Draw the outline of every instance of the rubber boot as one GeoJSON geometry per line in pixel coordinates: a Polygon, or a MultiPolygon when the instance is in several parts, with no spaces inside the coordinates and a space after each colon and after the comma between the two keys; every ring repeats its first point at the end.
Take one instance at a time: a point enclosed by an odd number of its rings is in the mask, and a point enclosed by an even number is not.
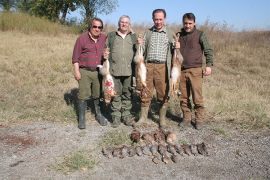
{"type": "Polygon", "coordinates": [[[82,100],[79,100],[78,103],[78,122],[79,120],[78,124],[78,128],[80,129],[84,129],[86,128],[85,123],[85,117],[86,105],[87,107],[86,101],[82,100]]]}
{"type": "Polygon", "coordinates": [[[116,128],[120,126],[121,122],[121,117],[113,116],[112,117],[112,122],[111,126],[114,128],[116,128]]]}
{"type": "Polygon", "coordinates": [[[148,115],[149,106],[145,107],[141,107],[141,111],[140,118],[137,123],[138,124],[140,124],[147,123],[148,115]]]}
{"type": "Polygon", "coordinates": [[[103,116],[101,112],[99,99],[95,99],[94,102],[96,117],[95,117],[97,121],[98,121],[101,126],[106,126],[108,124],[108,120],[103,116]]]}
{"type": "Polygon", "coordinates": [[[163,104],[160,109],[159,112],[159,116],[160,122],[159,120],[159,125],[161,128],[166,126],[166,114],[168,107],[168,105],[167,104],[163,104]]]}

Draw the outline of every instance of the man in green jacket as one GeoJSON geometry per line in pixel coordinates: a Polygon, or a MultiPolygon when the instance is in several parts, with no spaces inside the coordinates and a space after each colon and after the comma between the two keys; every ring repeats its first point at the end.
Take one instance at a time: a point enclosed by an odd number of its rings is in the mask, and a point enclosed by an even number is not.
{"type": "Polygon", "coordinates": [[[169,93],[169,85],[171,65],[173,41],[173,34],[170,29],[166,26],[165,22],[166,16],[166,11],[163,9],[155,9],[152,13],[152,17],[154,24],[150,29],[146,30],[144,38],[138,38],[138,43],[143,46],[144,52],[145,62],[147,71],[146,84],[147,91],[146,95],[142,95],[141,100],[141,115],[138,123],[147,123],[147,118],[149,107],[152,98],[154,87],[157,94],[157,99],[160,105],[159,114],[160,121],[159,123],[160,127],[166,126],[166,112],[168,107],[169,93]]]}
{"type": "Polygon", "coordinates": [[[180,36],[179,38],[180,44],[176,43],[176,48],[179,48],[179,44],[180,46],[180,50],[183,57],[183,61],[181,70],[180,85],[180,89],[182,94],[180,100],[181,107],[183,114],[183,122],[179,125],[183,127],[183,128],[192,127],[192,106],[190,100],[190,96],[192,95],[195,113],[195,125],[196,129],[201,129],[204,121],[204,105],[203,101],[202,90],[203,76],[207,76],[211,75],[211,66],[213,66],[213,51],[209,44],[207,39],[205,33],[196,29],[195,22],[195,17],[193,13],[185,13],[182,18],[183,24],[183,29],[179,32],[180,36]],[[205,70],[203,70],[203,54],[206,59],[206,66],[205,70]]]}
{"type": "Polygon", "coordinates": [[[110,68],[110,72],[113,78],[115,85],[116,96],[113,98],[111,106],[112,112],[112,127],[117,127],[121,124],[121,120],[125,125],[131,126],[134,122],[134,118],[131,112],[132,105],[131,100],[131,94],[132,72],[132,64],[135,53],[135,49],[136,41],[137,40],[136,36],[132,31],[130,25],[130,16],[124,15],[119,18],[118,25],[118,30],[108,33],[107,46],[110,52],[109,56],[110,68]]]}

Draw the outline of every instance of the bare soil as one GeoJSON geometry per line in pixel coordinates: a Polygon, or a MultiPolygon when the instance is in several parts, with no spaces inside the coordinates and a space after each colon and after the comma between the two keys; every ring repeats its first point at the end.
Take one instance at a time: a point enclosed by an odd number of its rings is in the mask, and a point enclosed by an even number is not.
{"type": "MultiPolygon", "coordinates": [[[[218,122],[208,122],[205,128],[199,131],[194,129],[181,130],[174,121],[169,121],[170,129],[176,132],[178,140],[192,144],[203,142],[207,144],[209,156],[195,155],[185,155],[180,157],[179,162],[175,163],[171,162],[167,164],[161,162],[158,164],[153,163],[151,157],[145,155],[141,156],[127,157],[122,159],[116,158],[109,159],[102,155],[101,150],[97,146],[103,134],[113,129],[111,126],[101,127],[97,122],[88,120],[86,130],[79,130],[76,123],[30,122],[19,123],[10,125],[0,125],[0,178],[3,179],[270,179],[270,133],[268,129],[256,131],[244,131],[235,126],[218,122]],[[90,150],[95,158],[98,162],[94,169],[78,171],[66,174],[60,171],[55,170],[52,166],[58,163],[67,155],[78,150],[90,150]]],[[[122,125],[118,128],[132,132],[132,128],[122,125]]],[[[156,128],[155,122],[151,128],[156,128]]]]}

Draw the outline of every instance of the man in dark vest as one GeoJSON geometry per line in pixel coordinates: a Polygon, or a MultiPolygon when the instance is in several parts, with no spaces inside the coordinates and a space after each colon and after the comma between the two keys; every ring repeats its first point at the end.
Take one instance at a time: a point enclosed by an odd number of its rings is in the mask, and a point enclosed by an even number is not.
{"type": "MultiPolygon", "coordinates": [[[[182,18],[183,24],[183,29],[181,30],[179,39],[180,43],[180,50],[184,60],[182,64],[180,82],[180,89],[182,94],[180,100],[181,107],[183,114],[183,122],[179,125],[183,127],[183,128],[192,127],[191,123],[192,119],[192,106],[190,100],[190,96],[192,95],[195,113],[195,125],[196,129],[201,129],[204,121],[204,104],[203,100],[202,91],[203,76],[207,76],[211,75],[211,66],[213,66],[213,51],[209,44],[207,39],[205,33],[196,29],[195,22],[195,17],[193,13],[185,13],[182,18]],[[206,59],[206,65],[205,69],[203,69],[203,53],[206,59]]],[[[176,48],[179,47],[179,43],[176,43],[176,48]]]]}
{"type": "MultiPolygon", "coordinates": [[[[119,18],[118,25],[118,30],[108,33],[107,46],[110,52],[109,56],[110,68],[110,72],[113,78],[115,87],[116,95],[113,99],[111,104],[112,114],[112,127],[118,127],[121,123],[121,121],[126,125],[130,126],[133,125],[135,117],[131,113],[131,109],[132,107],[131,98],[132,72],[133,68],[132,64],[136,49],[135,47],[137,40],[136,34],[131,30],[131,26],[130,17],[126,15],[124,15],[119,18]]],[[[105,59],[106,58],[106,54],[104,54],[105,59]]]]}
{"type": "Polygon", "coordinates": [[[95,111],[96,115],[96,120],[103,126],[107,125],[107,119],[103,116],[101,112],[99,99],[100,95],[100,81],[98,77],[98,72],[97,65],[100,65],[102,63],[101,60],[105,46],[106,38],[105,34],[101,33],[103,28],[103,23],[101,19],[97,18],[93,18],[90,22],[89,30],[78,37],[75,44],[73,52],[72,61],[74,68],[74,78],[78,81],[79,85],[78,106],[78,112],[79,120],[78,129],[85,129],[85,113],[87,104],[86,101],[88,99],[92,96],[94,100],[95,111]]]}

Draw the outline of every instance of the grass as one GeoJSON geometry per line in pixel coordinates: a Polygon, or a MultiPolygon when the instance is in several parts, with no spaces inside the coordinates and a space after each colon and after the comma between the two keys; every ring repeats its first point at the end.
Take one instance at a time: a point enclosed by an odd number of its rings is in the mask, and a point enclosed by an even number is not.
{"type": "Polygon", "coordinates": [[[98,163],[94,158],[94,157],[82,151],[77,151],[64,157],[63,161],[55,165],[51,166],[52,168],[56,170],[65,173],[63,174],[68,174],[76,171],[80,171],[85,172],[94,168],[98,163]]]}
{"type": "Polygon", "coordinates": [[[98,145],[98,147],[116,147],[122,145],[131,145],[132,143],[131,139],[130,141],[129,133],[126,131],[118,129],[116,129],[111,131],[110,131],[104,134],[101,139],[98,145]]]}
{"type": "MultiPolygon", "coordinates": [[[[74,91],[78,86],[73,76],[73,68],[71,62],[71,58],[74,44],[78,35],[73,33],[72,28],[49,22],[45,20],[22,14],[2,14],[0,16],[0,37],[1,41],[0,46],[0,57],[1,61],[0,72],[1,85],[0,88],[0,123],[9,123],[23,121],[55,121],[76,122],[76,114],[74,108],[74,91]]],[[[208,22],[197,27],[205,31],[214,50],[214,64],[212,76],[204,78],[203,92],[208,117],[217,122],[222,121],[243,127],[245,129],[251,129],[270,128],[270,63],[270,31],[256,31],[236,32],[230,31],[230,28],[224,25],[212,24],[208,22]]],[[[133,29],[139,33],[151,25],[139,24],[135,24],[133,29]]],[[[180,106],[175,99],[170,106],[170,110],[178,114],[180,106]]],[[[111,139],[107,136],[104,140],[109,144],[117,144],[117,140],[111,139]]],[[[113,25],[105,25],[105,31],[112,30],[113,25]]],[[[181,28],[176,25],[172,26],[175,31],[181,28]]],[[[126,137],[121,137],[123,142],[126,137]]],[[[118,132],[114,132],[115,136],[118,132]]]]}

